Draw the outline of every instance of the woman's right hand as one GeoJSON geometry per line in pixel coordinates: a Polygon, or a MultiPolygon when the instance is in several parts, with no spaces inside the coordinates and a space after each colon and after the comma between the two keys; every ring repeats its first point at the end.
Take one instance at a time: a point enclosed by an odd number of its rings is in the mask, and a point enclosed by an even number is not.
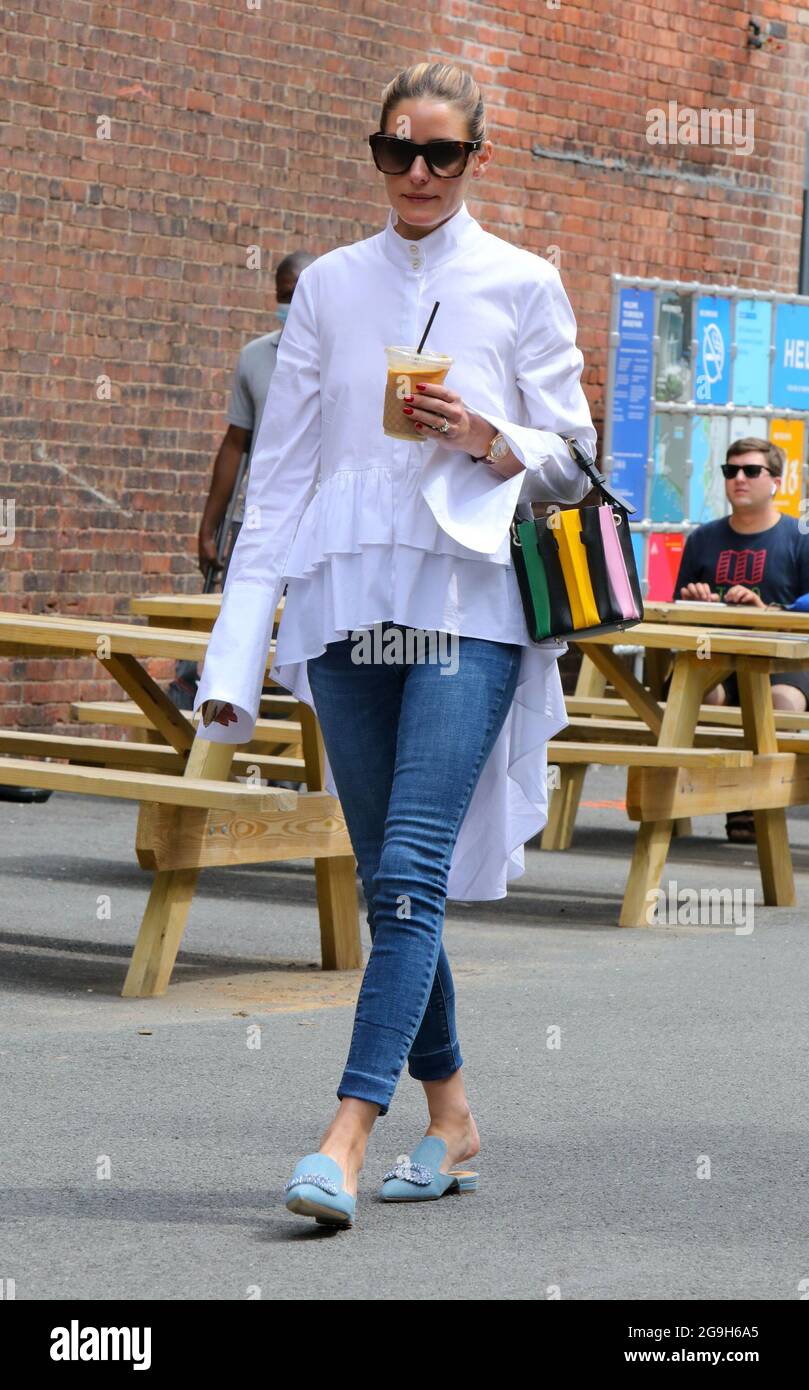
{"type": "Polygon", "coordinates": [[[231,703],[218,700],[206,700],[201,707],[201,711],[203,722],[206,727],[214,721],[226,727],[231,723],[237,722],[238,718],[231,703]]]}

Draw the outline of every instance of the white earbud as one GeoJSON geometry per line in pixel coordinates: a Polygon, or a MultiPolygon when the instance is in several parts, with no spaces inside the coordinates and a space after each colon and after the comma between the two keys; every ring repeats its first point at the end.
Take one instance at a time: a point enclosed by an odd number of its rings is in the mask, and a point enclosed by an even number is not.
{"type": "Polygon", "coordinates": [[[776,483],[771,484],[771,496],[775,496],[778,490],[778,487],[776,483]]]}

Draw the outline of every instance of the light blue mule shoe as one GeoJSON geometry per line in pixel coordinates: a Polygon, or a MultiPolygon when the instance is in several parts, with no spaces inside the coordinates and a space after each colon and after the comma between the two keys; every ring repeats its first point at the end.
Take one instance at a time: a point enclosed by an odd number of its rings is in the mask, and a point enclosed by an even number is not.
{"type": "Polygon", "coordinates": [[[356,1208],[356,1198],[343,1188],[343,1173],[338,1163],[328,1155],[317,1152],[306,1156],[297,1163],[290,1178],[283,1187],[287,1195],[286,1206],[289,1211],[299,1215],[315,1217],[320,1224],[352,1227],[356,1208]]]}
{"type": "Polygon", "coordinates": [[[385,1173],[380,1195],[386,1201],[428,1200],[439,1198],[449,1192],[471,1192],[477,1189],[478,1173],[462,1167],[457,1167],[446,1172],[439,1172],[440,1165],[445,1159],[447,1151],[446,1142],[438,1136],[432,1135],[423,1138],[410,1155],[400,1155],[395,1166],[385,1173]]]}

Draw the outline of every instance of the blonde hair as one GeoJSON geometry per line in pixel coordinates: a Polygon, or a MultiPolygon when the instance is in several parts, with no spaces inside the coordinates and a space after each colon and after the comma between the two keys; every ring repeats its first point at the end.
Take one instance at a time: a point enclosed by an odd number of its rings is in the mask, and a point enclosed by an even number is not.
{"type": "Polygon", "coordinates": [[[483,98],[477,83],[468,73],[454,64],[422,62],[400,71],[384,89],[382,95],[382,106],[379,129],[384,132],[389,115],[402,101],[426,96],[452,104],[462,112],[466,121],[469,140],[487,139],[483,98]]]}

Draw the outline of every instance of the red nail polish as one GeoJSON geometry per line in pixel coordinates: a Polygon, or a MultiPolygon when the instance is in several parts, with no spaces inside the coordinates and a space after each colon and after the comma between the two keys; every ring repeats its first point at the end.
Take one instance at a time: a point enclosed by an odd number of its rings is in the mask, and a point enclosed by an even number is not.
{"type": "Polygon", "coordinates": [[[413,413],[413,411],[411,407],[405,406],[403,407],[404,413],[405,413],[409,415],[413,413]]]}
{"type": "Polygon", "coordinates": [[[426,384],[418,383],[417,382],[416,389],[423,391],[426,389],[426,384]]]}
{"type": "Polygon", "coordinates": [[[413,395],[409,395],[404,398],[405,402],[410,403],[412,403],[413,399],[413,395]]]}

